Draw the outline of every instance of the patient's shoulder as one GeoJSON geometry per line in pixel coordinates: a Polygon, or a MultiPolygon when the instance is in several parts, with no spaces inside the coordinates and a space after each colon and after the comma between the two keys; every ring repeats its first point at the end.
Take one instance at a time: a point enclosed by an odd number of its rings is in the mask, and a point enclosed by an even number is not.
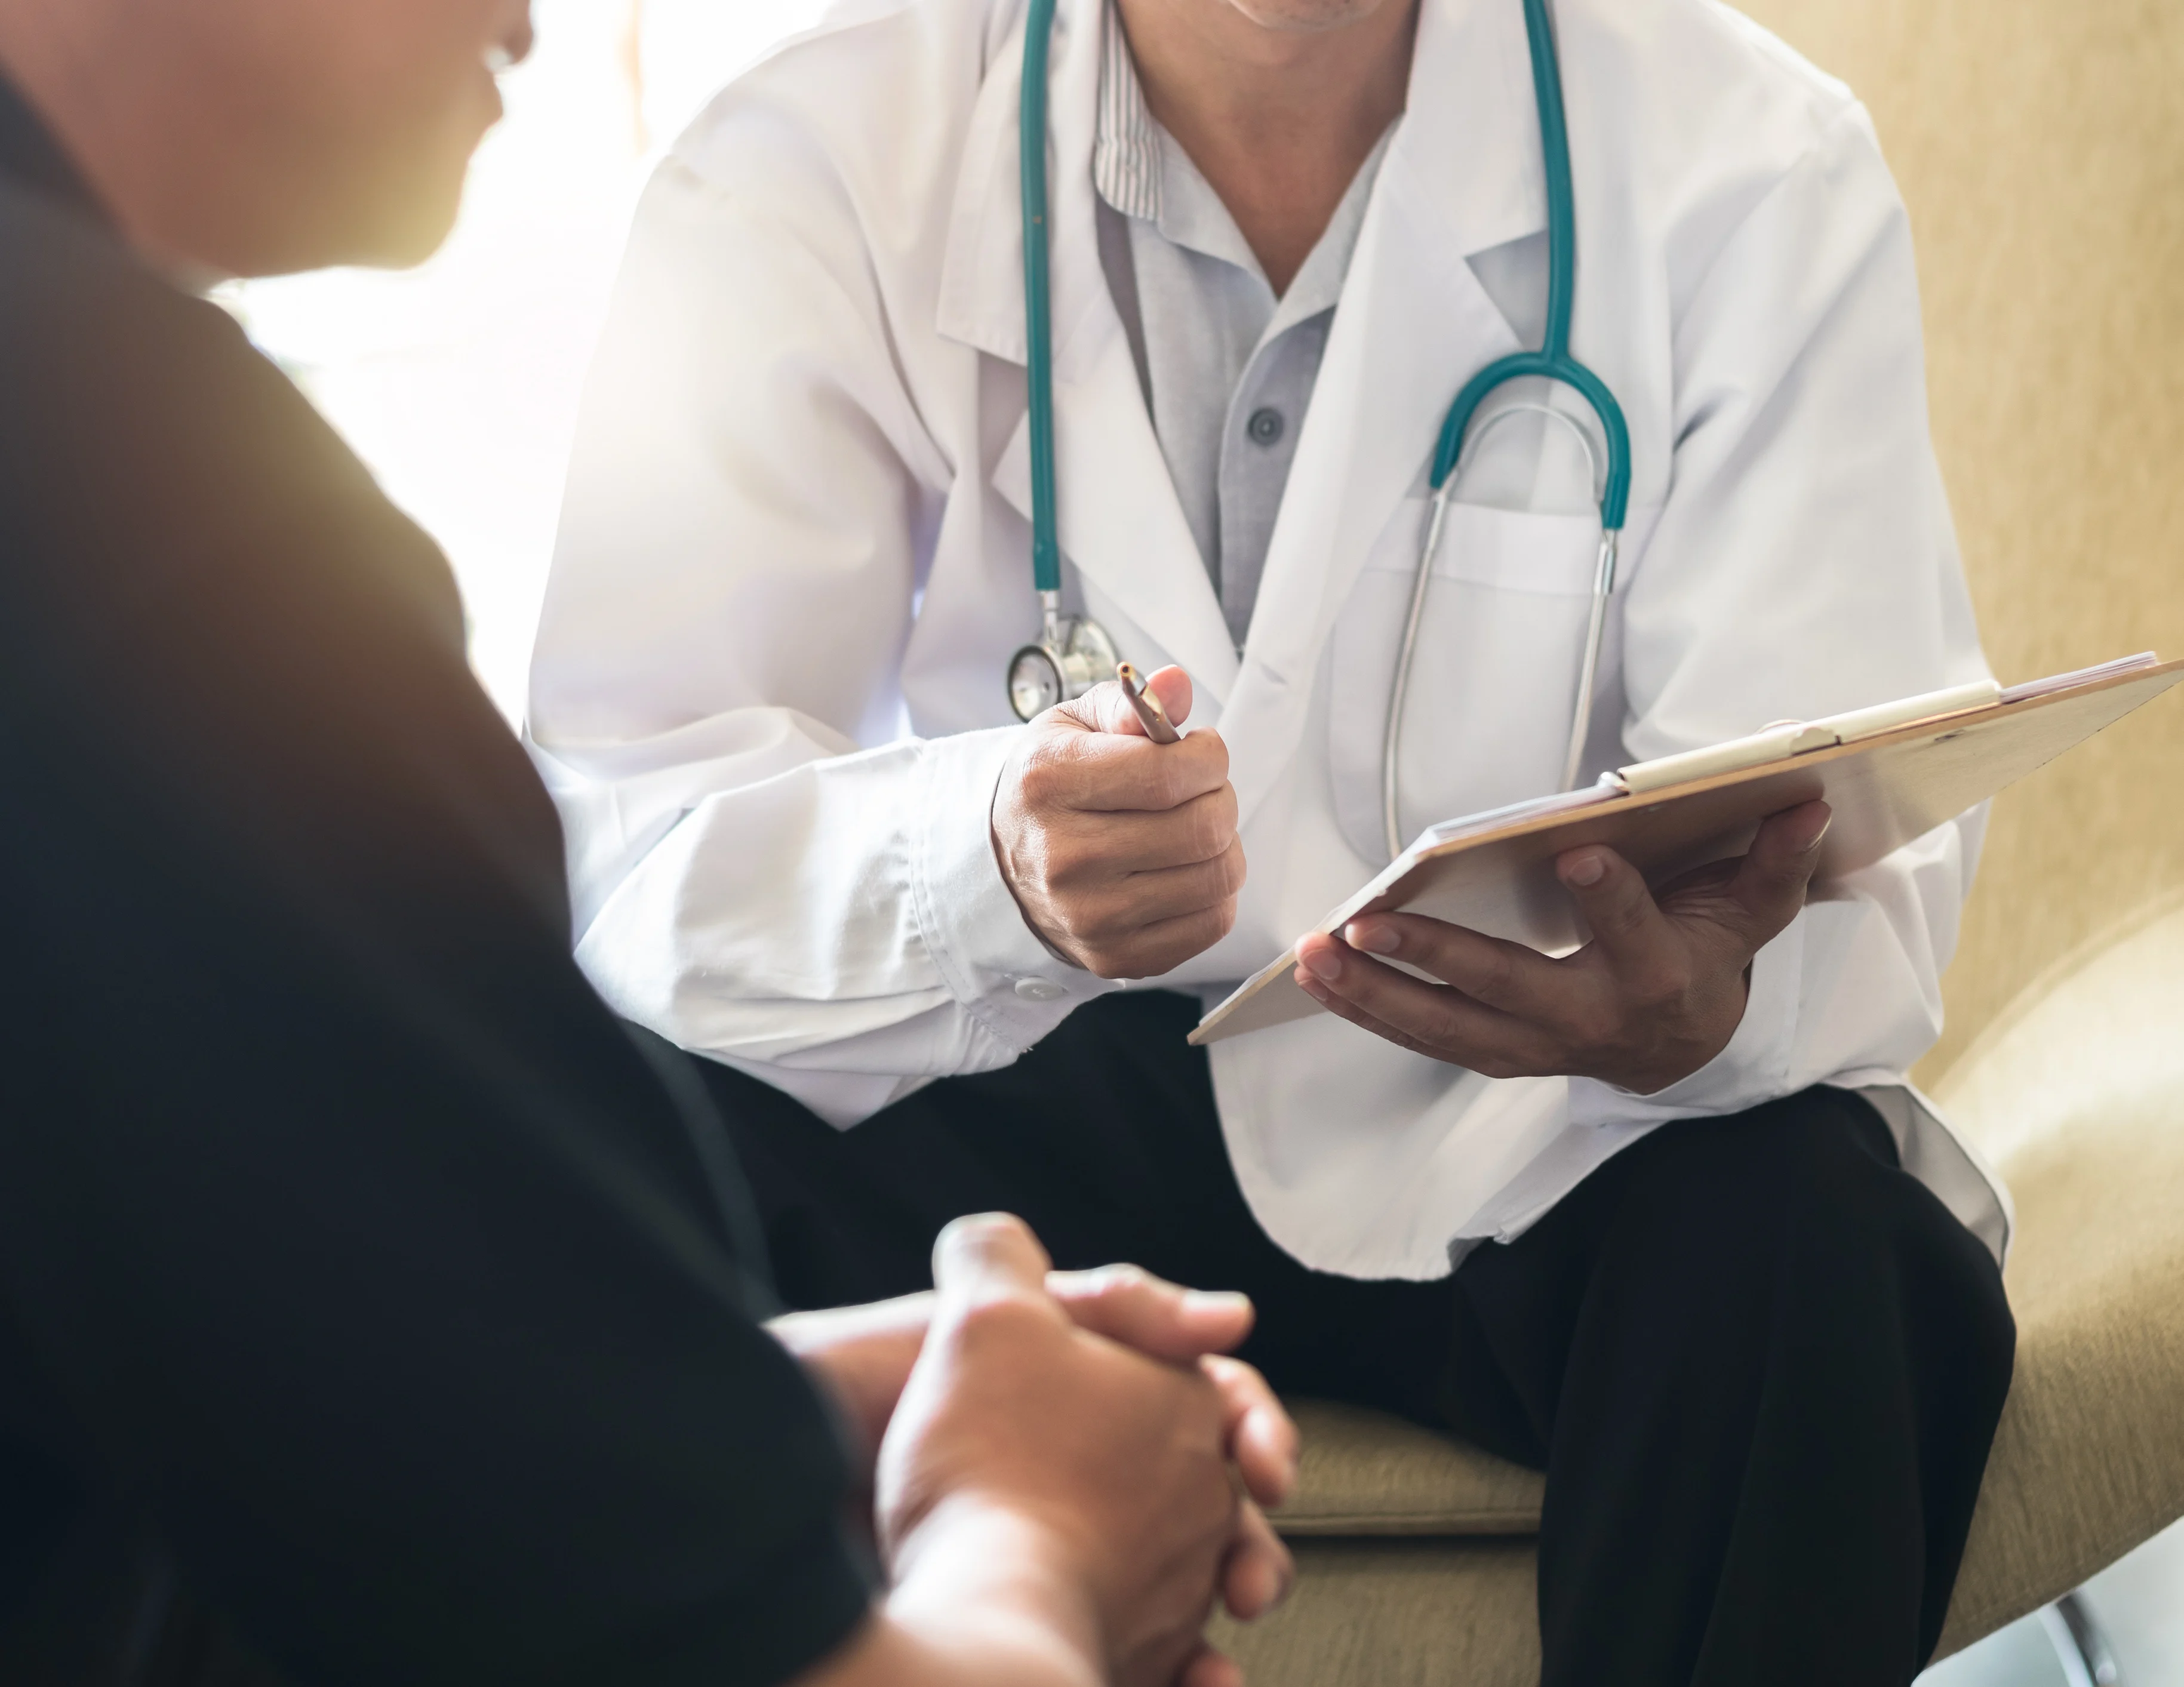
{"type": "Polygon", "coordinates": [[[12,420],[31,396],[50,400],[63,392],[96,392],[105,378],[125,372],[140,381],[178,356],[231,351],[233,324],[224,314],[183,293],[136,257],[111,229],[80,208],[0,175],[0,354],[8,381],[0,390],[0,404],[12,420]]]}

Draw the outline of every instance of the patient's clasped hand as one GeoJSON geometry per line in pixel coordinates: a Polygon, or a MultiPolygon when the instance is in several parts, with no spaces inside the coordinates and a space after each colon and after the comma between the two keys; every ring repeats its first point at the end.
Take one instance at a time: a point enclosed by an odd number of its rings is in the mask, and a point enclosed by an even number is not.
{"type": "Polygon", "coordinates": [[[1220,1355],[1247,1333],[1252,1314],[1243,1296],[1189,1293],[1131,1269],[1049,1274],[1045,1255],[1021,1222],[996,1214],[951,1224],[935,1248],[936,1293],[839,1312],[789,1314],[774,1329],[829,1385],[874,1462],[875,1523],[896,1584],[888,1603],[894,1629],[864,1643],[896,1679],[916,1661],[944,1668],[952,1681],[1045,1680],[1033,1658],[1008,1662],[1028,1618],[1074,1643],[1082,1656],[1104,1660],[1120,1682],[1216,1687],[1235,1673],[1200,1637],[1215,1587],[1230,1614],[1247,1620],[1265,1612],[1287,1592],[1291,1562],[1258,1507],[1284,1500],[1295,1478],[1295,1431],[1255,1369],[1220,1355]]]}

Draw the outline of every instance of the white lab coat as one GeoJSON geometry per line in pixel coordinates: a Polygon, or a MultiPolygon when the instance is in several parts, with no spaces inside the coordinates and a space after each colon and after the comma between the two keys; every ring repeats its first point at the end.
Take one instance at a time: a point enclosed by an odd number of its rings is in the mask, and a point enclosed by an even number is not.
{"type": "MultiPolygon", "coordinates": [[[[761,1076],[845,1127],[932,1078],[1006,1064],[1106,984],[1058,960],[1028,930],[995,867],[987,819],[1012,725],[1002,675],[1038,621],[1030,582],[1017,133],[1022,0],[854,0],[729,87],[676,146],[646,194],[587,400],[534,667],[529,732],[568,826],[581,963],[615,1006],[685,1046],[761,1076]]],[[[1574,348],[1618,394],[1634,441],[1633,505],[1591,732],[1593,770],[1985,675],[1926,422],[1918,300],[1906,217],[1861,107],[1756,26],[1708,0],[1559,0],[1580,243],[1574,348]]],[[[1051,61],[1052,253],[1061,534],[1071,594],[1142,668],[1180,662],[1229,746],[1250,875],[1233,934],[1160,983],[1212,990],[1252,972],[1384,862],[1377,796],[1383,715],[1437,425],[1463,378],[1539,331],[1544,176],[1518,0],[1423,0],[1409,101],[1361,231],[1240,658],[1173,492],[1096,254],[1092,175],[1100,0],[1061,0],[1051,61]]],[[[1940,989],[1981,830],[1975,813],[1830,888],[1757,958],[1745,1020],[1714,1062],[1650,1098],[1583,1079],[1490,1080],[1402,1051],[1329,1016],[1217,1045],[1212,1075],[1232,1161],[1260,1222],[1301,1261],[1360,1277],[1434,1278],[1468,1241],[1515,1236],[1614,1150],[1665,1119],[1739,1110],[1820,1081],[1873,1088],[1912,1168],[2000,1255],[2007,1196],[1901,1084],[1941,1027],[1940,989]]],[[[1406,730],[1405,819],[1410,827],[1549,790],[1559,777],[1598,532],[1593,514],[1523,496],[1556,448],[1536,419],[1496,430],[1479,482],[1502,491],[1455,508],[1427,610],[1406,730]]]]}

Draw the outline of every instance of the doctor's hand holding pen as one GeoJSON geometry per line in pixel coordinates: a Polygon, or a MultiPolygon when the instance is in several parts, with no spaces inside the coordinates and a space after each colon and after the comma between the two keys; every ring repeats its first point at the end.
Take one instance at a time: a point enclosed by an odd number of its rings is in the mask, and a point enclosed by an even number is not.
{"type": "MultiPolygon", "coordinates": [[[[1004,877],[1030,926],[1056,953],[1104,978],[1149,977],[1163,974],[1218,942],[1231,929],[1245,873],[1226,748],[1217,731],[1201,731],[1170,744],[1156,743],[1122,683],[1109,681],[1031,721],[1002,773],[990,816],[994,850],[1004,877]]],[[[1193,704],[1190,680],[1173,665],[1153,673],[1144,686],[1169,721],[1184,721],[1193,704]]]]}
{"type": "Polygon", "coordinates": [[[1654,890],[1616,851],[1593,844],[1563,853],[1556,871],[1594,933],[1591,943],[1561,960],[1426,916],[1384,913],[1350,921],[1337,937],[1315,933],[1300,942],[1295,982],[1333,1012],[1405,1048],[1495,1077],[1560,1075],[1589,1077],[1648,1095],[1698,1072],[1728,1045],[1746,1011],[1751,964],[1758,951],[1782,931],[1802,908],[1830,815],[1826,804],[1814,800],[1769,817],[1744,856],[1702,867],[1654,890]],[[1394,957],[1429,975],[1429,983],[1373,957],[1394,957]]]}

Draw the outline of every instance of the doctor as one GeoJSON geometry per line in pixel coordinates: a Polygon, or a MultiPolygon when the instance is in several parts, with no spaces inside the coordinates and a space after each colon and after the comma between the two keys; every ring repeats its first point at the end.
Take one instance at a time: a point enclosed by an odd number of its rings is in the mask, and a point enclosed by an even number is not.
{"type": "MultiPolygon", "coordinates": [[[[1824,809],[1777,816],[1742,861],[1657,894],[1605,850],[1560,864],[1599,938],[1558,964],[1418,918],[1367,921],[1307,946],[1305,977],[1332,1012],[1198,1055],[1182,1041],[1202,1002],[1255,970],[1389,858],[1380,771],[1436,436],[1453,394],[1481,367],[1551,335],[1548,164],[1521,0],[1061,0],[1045,70],[1059,614],[1095,626],[1195,729],[1178,745],[1149,743],[1111,685],[1016,724],[1011,657],[1046,632],[1031,560],[1040,470],[1027,396],[1022,0],[853,0],[733,85],[679,142],[648,191],[587,403],[535,663],[530,732],[570,831],[580,960],[621,1011],[705,1055],[737,1105],[784,1286],[811,1304],[912,1287],[935,1228],[973,1206],[1024,1211],[1067,1262],[1118,1255],[1251,1290],[1263,1311],[1252,1354],[1280,1384],[1407,1410],[1548,1471],[1540,1596],[1547,1683],[1908,1682],[1937,1637],[2009,1369],[2005,1197],[1903,1080],[1930,1042],[1980,826],[1973,814],[1806,900],[1824,809]]],[[[1562,0],[1554,8],[1578,242],[1570,345],[1618,399],[1630,438],[1630,513],[1578,746],[1579,774],[1984,674],[1925,419],[1918,301],[1906,218],[1861,108],[1756,26],[1705,0],[1562,0]]],[[[1536,380],[1501,388],[1472,422],[1420,606],[1397,777],[1397,832],[1557,788],[1585,663],[1611,441],[1576,393],[1536,380]]]]}

